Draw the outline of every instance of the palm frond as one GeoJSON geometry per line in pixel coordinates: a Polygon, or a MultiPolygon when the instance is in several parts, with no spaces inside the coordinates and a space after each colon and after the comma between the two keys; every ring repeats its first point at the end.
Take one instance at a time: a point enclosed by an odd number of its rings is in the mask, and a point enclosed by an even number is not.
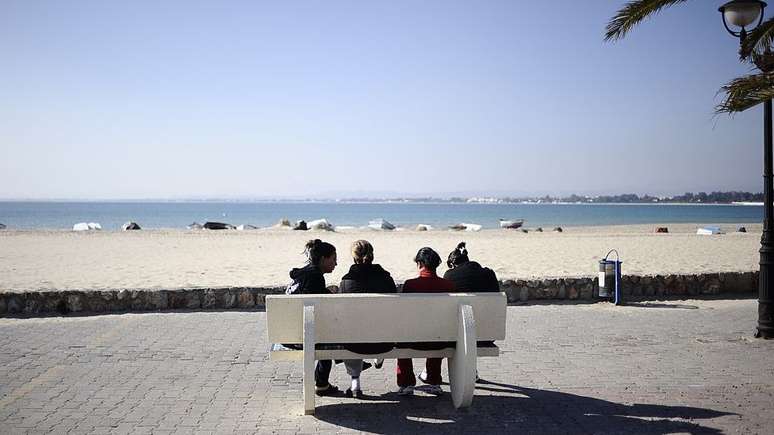
{"type": "Polygon", "coordinates": [[[740,52],[740,56],[741,60],[748,60],[754,55],[760,55],[769,50],[774,39],[774,16],[765,21],[759,26],[748,34],[741,45],[740,52]]]}
{"type": "Polygon", "coordinates": [[[774,72],[764,73],[766,72],[737,78],[728,83],[722,87],[720,92],[725,92],[726,95],[724,101],[716,107],[716,113],[732,113],[741,112],[757,105],[769,99],[774,98],[774,72]]]}
{"type": "Polygon", "coordinates": [[[606,30],[605,41],[613,41],[621,39],[633,28],[642,21],[668,7],[687,1],[688,0],[635,0],[625,4],[623,8],[619,10],[607,25],[606,30]]]}

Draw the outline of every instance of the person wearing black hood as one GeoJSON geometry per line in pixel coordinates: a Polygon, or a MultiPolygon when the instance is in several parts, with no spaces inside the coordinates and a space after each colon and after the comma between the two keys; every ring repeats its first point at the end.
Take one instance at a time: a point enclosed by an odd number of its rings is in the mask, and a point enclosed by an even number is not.
{"type": "MultiPolygon", "coordinates": [[[[343,276],[339,288],[339,293],[396,293],[396,286],[391,275],[378,264],[373,264],[374,256],[373,247],[367,240],[357,240],[352,245],[351,252],[354,263],[347,274],[343,276]]],[[[351,377],[351,387],[346,392],[347,396],[363,397],[360,381],[360,374],[365,368],[370,367],[370,363],[365,363],[360,359],[343,361],[348,373],[351,377]]],[[[387,352],[395,346],[391,343],[359,343],[345,346],[348,350],[363,354],[374,354],[387,352]]],[[[375,368],[380,368],[384,360],[377,360],[375,368]]]]}
{"type": "MultiPolygon", "coordinates": [[[[457,291],[478,292],[500,292],[499,282],[493,270],[481,266],[479,263],[469,260],[465,242],[461,242],[457,246],[449,255],[447,259],[447,265],[449,269],[444,273],[444,278],[448,279],[455,284],[457,291]]],[[[490,341],[480,341],[478,345],[494,344],[490,341]]],[[[476,382],[480,380],[477,370],[476,375],[476,382]]],[[[420,377],[427,375],[423,373],[420,377]]]]}
{"type": "MultiPolygon", "coordinates": [[[[293,280],[286,290],[286,294],[330,294],[325,285],[324,274],[332,272],[337,264],[336,250],[334,246],[319,239],[307,241],[305,248],[308,259],[308,264],[302,268],[293,268],[290,272],[290,276],[293,280]]],[[[315,371],[316,394],[320,396],[336,395],[340,391],[337,387],[330,384],[329,380],[332,364],[331,360],[318,360],[315,371]]]]}
{"type": "Polygon", "coordinates": [[[494,272],[490,269],[482,266],[477,262],[469,260],[465,242],[461,242],[456,246],[458,247],[449,254],[447,261],[448,270],[444,274],[444,278],[454,282],[456,291],[481,292],[500,292],[499,283],[494,272]]]}

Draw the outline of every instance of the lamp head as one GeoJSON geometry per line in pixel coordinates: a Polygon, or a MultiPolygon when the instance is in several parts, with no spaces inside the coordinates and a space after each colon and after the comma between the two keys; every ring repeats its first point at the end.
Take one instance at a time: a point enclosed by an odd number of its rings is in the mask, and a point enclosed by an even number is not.
{"type": "Polygon", "coordinates": [[[759,0],[732,0],[720,7],[719,11],[722,15],[724,25],[729,33],[738,37],[746,35],[746,33],[758,27],[763,19],[763,14],[764,8],[768,5],[764,2],[759,0]],[[732,31],[729,25],[740,28],[740,31],[732,31]],[[748,27],[755,23],[752,29],[748,27]]]}

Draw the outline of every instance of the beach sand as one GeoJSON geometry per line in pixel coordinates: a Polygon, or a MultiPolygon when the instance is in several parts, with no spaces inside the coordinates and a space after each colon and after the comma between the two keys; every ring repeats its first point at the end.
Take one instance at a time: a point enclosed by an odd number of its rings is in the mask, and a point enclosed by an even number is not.
{"type": "MultiPolygon", "coordinates": [[[[325,278],[328,285],[337,284],[352,263],[348,248],[355,239],[370,240],[375,248],[375,261],[390,271],[398,283],[417,275],[413,256],[420,247],[429,246],[437,250],[444,260],[459,241],[467,241],[470,258],[494,269],[500,279],[596,276],[599,261],[612,247],[617,249],[623,262],[622,273],[631,275],[687,274],[757,270],[761,224],[745,224],[748,233],[737,233],[734,224],[720,225],[726,234],[710,236],[695,235],[698,224],[653,224],[639,225],[588,227],[565,227],[563,234],[549,231],[541,233],[497,229],[474,232],[432,231],[397,231],[389,232],[355,229],[334,232],[267,229],[248,231],[227,231],[145,230],[132,232],[0,231],[0,291],[69,290],[140,288],[223,287],[235,286],[256,287],[283,286],[289,283],[288,270],[304,264],[303,245],[309,238],[319,238],[334,244],[338,251],[338,268],[325,278]],[[654,234],[656,226],[669,226],[669,234],[654,234]]],[[[447,269],[442,264],[439,275],[447,269]]]]}

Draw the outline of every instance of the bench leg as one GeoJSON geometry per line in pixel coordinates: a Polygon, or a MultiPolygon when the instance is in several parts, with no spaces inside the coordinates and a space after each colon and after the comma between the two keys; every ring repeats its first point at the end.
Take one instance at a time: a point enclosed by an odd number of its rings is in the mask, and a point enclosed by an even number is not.
{"type": "Polygon", "coordinates": [[[303,388],[304,410],[306,415],[314,414],[315,404],[315,381],[314,377],[315,367],[315,343],[314,306],[304,306],[304,314],[303,318],[304,322],[303,333],[304,333],[303,352],[303,388]]]}
{"type": "Polygon", "coordinates": [[[451,389],[451,395],[455,408],[468,407],[472,403],[475,387],[475,381],[477,357],[477,346],[475,324],[475,320],[473,316],[473,310],[471,305],[460,305],[458,327],[458,335],[454,357],[448,359],[449,380],[451,389]]]}

